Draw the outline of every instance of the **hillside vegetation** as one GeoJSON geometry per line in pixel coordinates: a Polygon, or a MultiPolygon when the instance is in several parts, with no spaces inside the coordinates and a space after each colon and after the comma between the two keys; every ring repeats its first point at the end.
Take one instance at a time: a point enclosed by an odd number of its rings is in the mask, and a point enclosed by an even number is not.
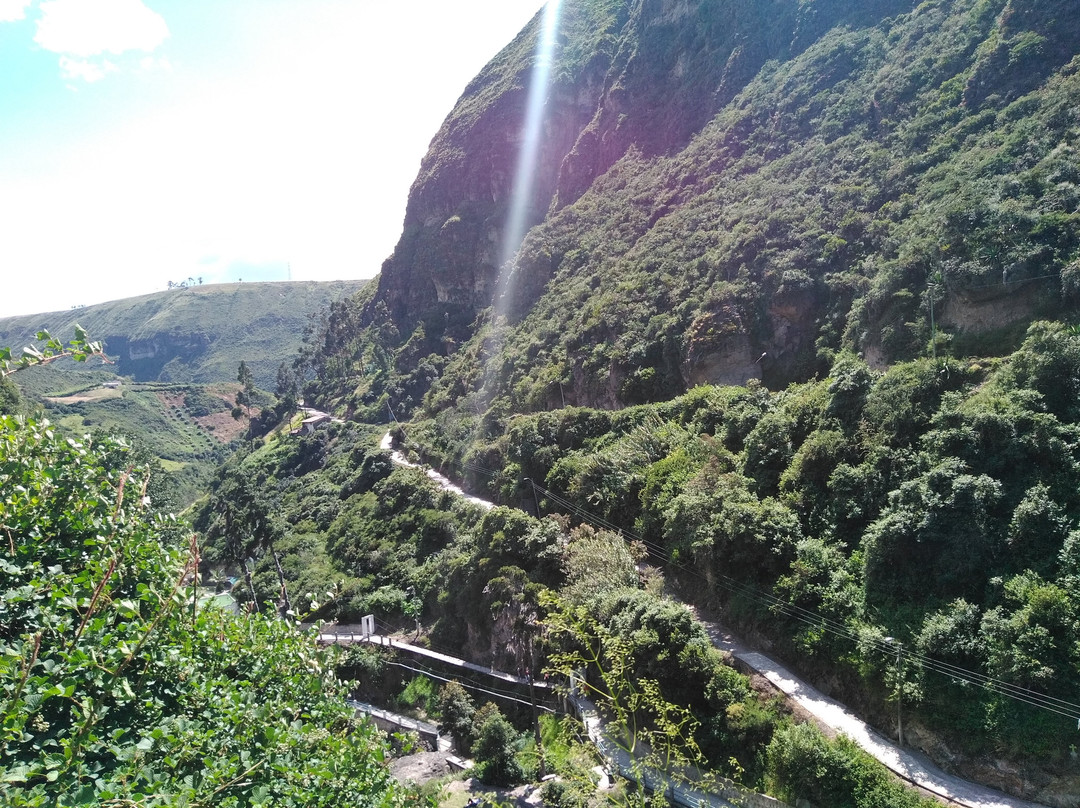
{"type": "Polygon", "coordinates": [[[69,434],[103,431],[127,436],[156,457],[175,482],[173,505],[187,505],[203,493],[211,474],[249,428],[249,418],[272,400],[263,392],[235,417],[230,414],[238,404],[238,368],[243,361],[257,387],[270,392],[293,385],[293,363],[308,330],[314,328],[328,303],[353,294],[365,281],[236,284],[193,286],[67,311],[0,319],[0,345],[10,345],[17,355],[23,347],[36,345],[36,333],[44,328],[64,339],[79,325],[102,343],[112,363],[60,361],[26,369],[15,377],[26,404],[43,407],[43,414],[69,434]]]}
{"type": "Polygon", "coordinates": [[[533,227],[508,265],[497,265],[514,178],[514,153],[491,152],[520,126],[539,18],[474,81],[433,142],[412,192],[404,234],[363,311],[362,326],[388,321],[378,334],[407,382],[424,366],[425,384],[362,382],[361,362],[345,368],[334,390],[356,410],[388,391],[396,406],[414,407],[437,377],[429,411],[457,404],[503,413],[541,410],[566,404],[608,408],[669,398],[702,383],[739,384],[756,377],[774,389],[827,371],[837,351],[861,352],[873,368],[922,355],[1001,355],[1017,348],[1029,321],[1069,313],[1076,304],[1077,243],[1078,25],[1068,3],[1053,0],[932,2],[682,3],[569,0],[563,14],[531,211],[533,227]]]}
{"type": "Polygon", "coordinates": [[[350,623],[369,611],[404,628],[420,617],[433,644],[514,671],[526,664],[505,609],[538,609],[539,593],[550,588],[626,633],[642,676],[657,676],[666,697],[693,710],[707,758],[730,774],[729,758],[738,760],[746,783],[764,788],[763,755],[781,719],[752,700],[736,710],[710,684],[690,681],[691,657],[675,640],[701,629],[665,623],[686,611],[664,599],[674,591],[751,635],[769,639],[779,657],[894,734],[897,696],[901,692],[906,743],[941,757],[968,776],[1053,805],[1067,805],[1075,781],[1075,693],[1080,685],[1080,561],[1076,558],[1080,528],[1080,334],[1060,324],[1034,323],[1020,349],[1002,361],[914,360],[879,373],[855,356],[840,357],[826,377],[772,393],[756,382],[742,387],[701,386],[671,401],[611,411],[575,407],[511,417],[504,432],[480,445],[470,442],[482,419],[449,412],[407,426],[408,446],[477,492],[507,504],[486,514],[432,488],[421,471],[397,469],[374,446],[383,428],[344,423],[309,436],[280,438],[229,462],[196,526],[208,538],[208,557],[225,564],[255,556],[255,599],[276,599],[284,578],[289,591],[317,598],[326,614],[350,623]]]}
{"type": "Polygon", "coordinates": [[[77,322],[102,343],[116,363],[105,368],[139,382],[189,383],[205,384],[235,382],[238,364],[243,360],[251,370],[258,388],[273,390],[279,365],[295,356],[301,346],[305,329],[329,302],[354,294],[367,283],[363,280],[352,281],[247,283],[195,285],[64,311],[0,318],[0,344],[16,349],[32,343],[37,332],[44,328],[57,335],[71,334],[77,322]]]}
{"type": "MultiPolygon", "coordinates": [[[[570,0],[564,3],[527,235],[501,267],[520,127],[541,21],[539,17],[475,79],[436,137],[413,188],[403,237],[373,290],[335,307],[320,327],[307,396],[360,420],[405,419],[410,448],[442,469],[507,506],[622,529],[696,603],[776,645],[787,661],[894,733],[897,700],[904,706],[905,740],[970,776],[1053,805],[1074,804],[1080,613],[1074,557],[1078,531],[1080,344],[1076,320],[1080,271],[1080,16],[1059,0],[685,2],[570,0]]],[[[521,543],[510,576],[502,559],[421,574],[447,540],[439,509],[407,497],[355,493],[343,475],[331,516],[311,534],[334,570],[349,570],[360,604],[377,592],[420,592],[432,618],[457,597],[453,574],[480,575],[475,594],[551,583],[544,548],[521,543]]],[[[516,546],[501,526],[489,541],[497,549],[516,546]]]]}
{"type": "Polygon", "coordinates": [[[0,802],[5,806],[140,805],[341,805],[402,806],[419,802],[392,779],[383,761],[386,749],[370,723],[355,723],[343,700],[347,690],[334,674],[334,658],[283,621],[228,614],[200,600],[195,583],[198,550],[175,521],[153,510],[144,498],[152,472],[121,443],[106,439],[64,440],[40,422],[0,414],[0,521],[4,536],[0,598],[0,802]]]}

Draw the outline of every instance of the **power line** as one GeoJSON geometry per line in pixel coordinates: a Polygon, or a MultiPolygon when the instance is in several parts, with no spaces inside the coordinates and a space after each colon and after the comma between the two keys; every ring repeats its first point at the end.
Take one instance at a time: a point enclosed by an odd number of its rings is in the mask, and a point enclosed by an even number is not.
{"type": "MultiPolygon", "coordinates": [[[[456,681],[462,687],[502,699],[512,701],[527,706],[532,706],[531,702],[506,693],[487,689],[475,684],[462,682],[460,678],[448,678],[424,669],[410,666],[403,663],[389,661],[385,664],[397,667],[444,682],[456,681]]],[[[557,715],[559,711],[541,704],[535,704],[536,708],[557,715]]]]}
{"type": "MultiPolygon", "coordinates": [[[[919,667],[986,690],[992,693],[1054,713],[1077,720],[1080,727],[1080,705],[1060,699],[926,655],[905,647],[904,655],[919,667]]],[[[715,573],[712,580],[731,592],[749,597],[773,612],[778,612],[809,625],[844,638],[857,644],[869,642],[877,649],[892,654],[894,646],[883,639],[863,637],[846,625],[804,607],[799,606],[722,573],[715,573]]],[[[530,480],[533,492],[539,491],[549,500],[561,506],[582,521],[640,543],[665,564],[706,582],[711,579],[696,568],[673,560],[666,548],[589,511],[576,503],[530,480]]],[[[473,463],[455,463],[460,467],[470,469],[494,478],[501,474],[473,463]]]]}
{"type": "MultiPolygon", "coordinates": [[[[905,656],[920,667],[982,688],[990,692],[1067,717],[1080,721],[1080,705],[1041,693],[910,650],[905,649],[905,656]]],[[[729,591],[748,596],[773,611],[779,611],[808,625],[817,627],[857,643],[863,642],[863,638],[843,624],[718,572],[713,578],[729,591]]],[[[614,525],[609,521],[554,493],[532,481],[533,486],[554,502],[562,504],[584,520],[640,542],[667,564],[703,580],[709,579],[697,569],[672,560],[665,548],[634,533],[614,525]]],[[[892,645],[884,640],[872,639],[874,646],[883,651],[892,653],[892,645]]]]}

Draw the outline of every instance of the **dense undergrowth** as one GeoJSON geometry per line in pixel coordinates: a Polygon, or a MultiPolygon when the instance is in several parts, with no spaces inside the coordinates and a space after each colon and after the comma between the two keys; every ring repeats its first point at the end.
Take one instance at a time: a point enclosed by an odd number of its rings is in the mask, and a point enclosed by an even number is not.
{"type": "Polygon", "coordinates": [[[63,439],[46,422],[0,414],[0,744],[0,804],[13,806],[120,805],[336,805],[403,806],[408,797],[383,764],[384,746],[369,724],[356,724],[344,704],[345,686],[335,678],[335,660],[287,622],[255,616],[232,616],[199,601],[194,588],[197,546],[179,523],[158,513],[150,497],[149,472],[124,444],[108,438],[63,439]]]}
{"type": "Polygon", "coordinates": [[[764,781],[766,749],[780,716],[750,696],[744,682],[719,665],[688,612],[663,597],[663,568],[707,608],[724,607],[727,618],[779,641],[785,655],[811,674],[827,671],[884,722],[900,689],[911,729],[923,725],[970,754],[990,753],[1068,769],[1073,721],[1029,702],[1070,701],[1080,676],[1076,649],[1080,416],[1072,391],[1080,385],[1080,334],[1060,323],[1034,324],[1020,350],[1000,362],[917,361],[875,373],[856,357],[841,358],[826,378],[771,393],[760,386],[697,389],[672,401],[613,412],[575,408],[512,418],[504,435],[471,444],[442,417],[410,427],[408,446],[425,446],[429,458],[510,507],[485,512],[431,486],[421,471],[394,467],[374,446],[383,430],[344,422],[307,436],[270,441],[227,466],[200,522],[225,560],[229,522],[245,537],[240,507],[278,520],[262,534],[263,547],[233,551],[262,558],[253,575],[259,598],[277,599],[282,582],[267,546],[276,547],[292,597],[332,598],[324,613],[350,621],[369,611],[407,627],[416,615],[431,626],[430,642],[517,670],[524,662],[512,640],[522,608],[535,609],[541,589],[556,590],[632,637],[641,675],[657,678],[669,700],[692,707],[701,722],[698,741],[710,760],[722,767],[736,760],[750,783],[764,781]]]}
{"type": "Polygon", "coordinates": [[[666,562],[704,604],[721,604],[743,625],[783,641],[787,656],[809,672],[828,672],[871,704],[897,692],[896,644],[903,643],[902,697],[925,725],[971,753],[999,754],[1067,767],[1075,730],[1067,707],[1055,708],[1052,698],[1069,702],[1080,680],[1077,644],[1080,424],[1075,392],[1080,386],[1080,334],[1061,323],[1034,323],[1021,349],[1002,361],[917,360],[874,373],[858,357],[841,357],[827,377],[772,393],[759,386],[697,389],[672,401],[613,412],[573,408],[511,418],[503,435],[479,441],[437,418],[410,433],[434,460],[507,502],[537,490],[540,510],[575,513],[622,530],[643,543],[657,563],[666,562]],[[997,691],[1010,686],[1023,689],[1014,700],[997,691]],[[1030,700],[1067,713],[1063,716],[1031,705],[1030,700]]]}
{"type": "MultiPolygon", "coordinates": [[[[781,705],[752,692],[747,679],[723,664],[702,627],[684,606],[668,597],[658,551],[650,555],[649,540],[627,543],[623,536],[557,514],[538,519],[528,514],[537,504],[507,484],[508,496],[525,510],[501,506],[487,512],[433,486],[421,471],[394,466],[376,445],[383,429],[347,422],[330,425],[310,435],[271,437],[222,469],[220,483],[196,520],[208,539],[206,561],[236,566],[238,557],[259,557],[251,576],[256,600],[280,603],[283,582],[294,609],[317,608],[319,616],[354,622],[372,612],[380,622],[409,631],[417,617],[426,626],[424,642],[508,670],[542,672],[545,657],[559,648],[544,641],[545,592],[557,592],[561,603],[581,605],[630,649],[634,681],[655,680],[664,699],[690,709],[695,721],[694,740],[709,765],[749,786],[789,794],[835,796],[838,781],[882,777],[850,747],[830,745],[807,730],[794,730],[781,705]],[[800,779],[792,773],[808,760],[816,760],[817,780],[800,779]],[[536,655],[529,654],[527,638],[535,633],[536,655]]],[[[630,432],[654,450],[637,446],[625,456],[641,472],[655,465],[656,486],[619,502],[620,514],[632,527],[647,500],[663,512],[680,487],[672,478],[661,482],[663,468],[680,469],[684,483],[703,471],[724,438],[723,425],[734,413],[727,405],[744,399],[740,440],[745,440],[773,402],[766,391],[715,388],[657,408],[610,413],[572,409],[543,416],[553,433],[542,439],[555,466],[561,457],[591,454],[607,464],[596,444],[575,451],[574,444],[606,437],[611,445],[630,432]],[[705,446],[696,456],[662,464],[656,451],[677,435],[705,446]]],[[[757,573],[762,586],[791,569],[800,530],[799,517],[779,500],[767,506],[773,524],[787,524],[791,548],[757,573]]],[[[879,696],[890,660],[874,642],[886,628],[844,613],[854,631],[865,631],[870,642],[864,673],[879,696]]],[[[775,554],[751,524],[737,540],[755,545],[738,550],[748,568],[756,565],[754,553],[775,554]]],[[[686,544],[683,559],[712,577],[721,562],[705,563],[686,544]]],[[[747,490],[736,504],[743,517],[759,508],[757,497],[747,490]]],[[[890,802],[852,802],[858,805],[907,804],[913,797],[898,789],[890,802]]],[[[544,428],[534,416],[516,421],[521,430],[544,428]]],[[[606,510],[594,499],[583,498],[582,506],[598,516],[606,510]]],[[[707,601],[731,603],[726,590],[719,585],[707,601]]],[[[909,672],[905,697],[912,699],[919,676],[909,672]]],[[[685,562],[668,566],[671,575],[684,578],[685,562]]],[[[554,482],[532,466],[545,492],[554,482]]],[[[812,652],[824,661],[831,637],[812,652]]],[[[850,648],[841,663],[858,667],[850,648]]],[[[523,471],[503,467],[505,481],[523,471]]],[[[893,788],[883,780],[868,795],[893,788]]],[[[862,368],[865,396],[872,376],[862,368]]],[[[843,588],[835,596],[859,599],[843,588]]],[[[808,633],[793,640],[810,646],[808,633]]],[[[541,509],[553,505],[542,496],[541,509]]]]}
{"type": "MultiPolygon", "coordinates": [[[[843,771],[853,783],[884,776],[850,747],[830,745],[820,735],[794,734],[782,704],[752,690],[748,679],[727,666],[690,610],[665,594],[663,572],[645,563],[644,547],[627,544],[619,535],[554,516],[538,519],[502,505],[487,512],[433,486],[421,471],[393,466],[376,444],[380,431],[343,422],[308,436],[274,438],[223,468],[221,481],[195,523],[207,536],[205,563],[235,565],[238,555],[258,557],[251,576],[256,598],[268,609],[280,601],[283,584],[295,610],[316,609],[317,616],[351,622],[370,612],[384,625],[410,631],[416,617],[426,626],[422,642],[505,669],[541,676],[549,667],[548,657],[562,648],[547,628],[553,606],[585,608],[605,636],[623,650],[626,680],[635,689],[648,680],[658,683],[657,699],[688,709],[694,723],[691,737],[705,764],[749,787],[825,795],[843,771]],[[799,755],[818,760],[819,782],[795,781],[787,768],[799,755]],[[249,535],[261,545],[232,543],[249,535]]],[[[518,778],[536,776],[535,748],[527,741],[528,713],[507,711],[518,723],[512,744],[523,751],[518,778]]],[[[918,799],[885,778],[871,794],[890,793],[887,801],[852,802],[856,805],[915,805],[918,799]]],[[[363,677],[381,680],[380,662],[354,655],[349,664],[363,677]]],[[[455,724],[428,694],[427,717],[441,720],[449,730],[455,724]]],[[[408,685],[399,699],[413,704],[427,690],[408,685]]],[[[604,653],[589,673],[600,681],[611,661],[604,653]]],[[[566,805],[581,805],[591,792],[569,789],[577,797],[566,805]]],[[[569,778],[582,774],[567,762],[569,778]]],[[[650,725],[647,713],[642,712],[642,728],[650,725]]],[[[499,712],[488,706],[485,718],[499,712]]]]}

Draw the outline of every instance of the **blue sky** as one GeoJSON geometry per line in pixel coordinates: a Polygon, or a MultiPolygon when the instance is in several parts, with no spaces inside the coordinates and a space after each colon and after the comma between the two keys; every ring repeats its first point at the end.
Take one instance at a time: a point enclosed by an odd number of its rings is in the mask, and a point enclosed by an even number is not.
{"type": "Polygon", "coordinates": [[[165,289],[168,282],[201,276],[206,283],[239,280],[323,280],[374,276],[400,236],[407,194],[428,144],[470,78],[540,10],[540,0],[0,0],[0,316],[60,310],[165,289]]]}

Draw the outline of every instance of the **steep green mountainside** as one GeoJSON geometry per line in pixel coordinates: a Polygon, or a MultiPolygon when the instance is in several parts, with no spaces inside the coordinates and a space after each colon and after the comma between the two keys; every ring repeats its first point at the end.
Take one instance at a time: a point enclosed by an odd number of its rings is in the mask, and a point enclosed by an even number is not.
{"type": "Polygon", "coordinates": [[[106,368],[140,382],[216,383],[235,382],[240,360],[252,370],[257,387],[273,390],[279,365],[298,353],[306,326],[331,301],[354,294],[368,282],[358,281],[254,283],[196,285],[69,310],[0,319],[0,344],[16,349],[32,342],[37,331],[45,328],[60,338],[72,333],[75,322],[83,326],[95,340],[103,341],[115,364],[106,368]]]}
{"type": "Polygon", "coordinates": [[[757,377],[773,388],[823,371],[837,350],[860,351],[876,367],[929,352],[933,330],[940,353],[997,354],[1016,348],[1028,321],[1075,306],[1078,273],[1077,210],[1080,19],[1067,1],[963,0],[959,2],[684,2],[566,0],[526,220],[534,226],[500,278],[500,261],[519,245],[504,245],[539,17],[476,78],[436,136],[412,190],[402,239],[386,264],[364,321],[387,317],[396,328],[392,346],[408,345],[407,370],[427,356],[435,371],[466,340],[434,409],[474,393],[511,411],[575,404],[610,407],[669,397],[700,383],[739,383],[757,377]],[[501,324],[488,345],[473,319],[490,308],[501,324]]]}
{"type": "MultiPolygon", "coordinates": [[[[564,0],[524,236],[514,244],[509,223],[529,87],[543,20],[539,15],[470,85],[432,143],[410,196],[404,231],[375,288],[330,310],[304,359],[315,376],[305,395],[357,420],[407,419],[408,448],[476,491],[525,513],[553,514],[558,529],[516,516],[446,517],[452,506],[413,494],[371,445],[318,481],[320,443],[288,438],[224,472],[223,482],[255,475],[297,502],[280,533],[285,574],[298,582],[346,576],[350,608],[371,608],[401,620],[419,610],[436,637],[483,657],[503,607],[542,585],[573,591],[572,545],[579,521],[621,532],[638,556],[662,567],[681,595],[770,644],[785,661],[891,733],[901,706],[906,742],[968,776],[1055,807],[1075,805],[1080,681],[1080,431],[1080,153],[1080,17],[1066,0],[962,0],[943,2],[824,0],[564,0]]],[[[608,602],[587,605],[622,626],[654,666],[678,656],[608,602]]],[[[731,726],[715,727],[722,755],[739,746],[731,726]]],[[[268,593],[279,579],[265,554],[259,570],[268,593]]],[[[618,586],[647,592],[656,581],[644,573],[618,586]]],[[[590,547],[604,569],[617,541],[590,547]]],[[[714,705],[695,704],[702,722],[715,721],[714,705]]],[[[775,728],[763,719],[757,749],[775,728]]],[[[806,790],[797,797],[840,805],[806,790]]]]}

